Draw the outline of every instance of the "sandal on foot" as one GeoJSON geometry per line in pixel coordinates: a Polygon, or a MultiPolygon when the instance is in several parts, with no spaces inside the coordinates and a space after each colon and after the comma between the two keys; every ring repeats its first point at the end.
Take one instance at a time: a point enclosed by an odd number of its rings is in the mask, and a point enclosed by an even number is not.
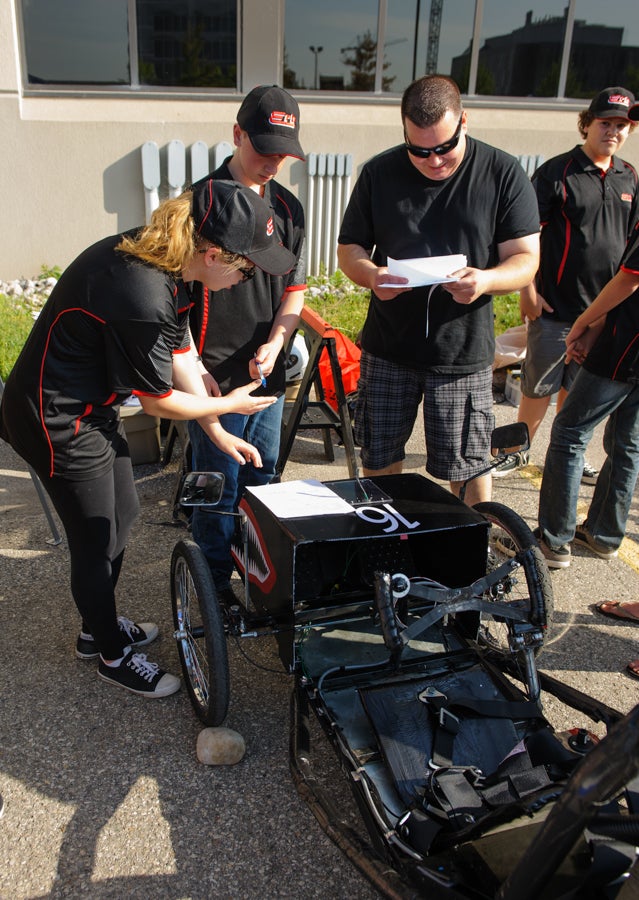
{"type": "Polygon", "coordinates": [[[639,659],[631,661],[626,668],[626,673],[632,677],[639,680],[639,659]]]}
{"type": "Polygon", "coordinates": [[[600,603],[595,606],[595,610],[602,615],[612,618],[639,623],[639,615],[632,613],[628,607],[631,606],[639,606],[638,601],[622,601],[608,600],[600,603]]]}

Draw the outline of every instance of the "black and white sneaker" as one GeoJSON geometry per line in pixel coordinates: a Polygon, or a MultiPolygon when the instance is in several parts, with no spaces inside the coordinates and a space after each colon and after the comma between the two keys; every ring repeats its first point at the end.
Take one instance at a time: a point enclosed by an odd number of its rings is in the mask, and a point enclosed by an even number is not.
{"type": "Polygon", "coordinates": [[[534,530],[534,535],[545,558],[549,569],[569,568],[571,561],[571,548],[569,544],[565,544],[555,547],[551,547],[542,536],[539,527],[534,530]]]}
{"type": "Polygon", "coordinates": [[[492,469],[492,473],[493,477],[504,477],[519,469],[524,468],[529,464],[529,451],[521,451],[516,453],[510,454],[500,463],[492,469]]]}
{"type": "Polygon", "coordinates": [[[581,484],[595,485],[600,471],[586,461],[584,461],[583,469],[581,479],[581,484]]]}
{"type": "MultiPolygon", "coordinates": [[[[151,622],[135,623],[131,620],[123,616],[118,616],[118,622],[119,628],[129,647],[136,647],[146,645],[152,642],[158,635],[158,626],[151,622]]],[[[100,654],[92,635],[81,631],[76,643],[76,657],[83,660],[96,659],[100,654]]]]}
{"type": "Polygon", "coordinates": [[[156,698],[164,697],[172,694],[179,690],[181,684],[180,679],[161,669],[157,663],[150,662],[144,653],[135,653],[130,648],[118,666],[108,666],[100,656],[97,675],[106,681],[142,696],[156,698]]]}
{"type": "Polygon", "coordinates": [[[576,526],[574,543],[580,546],[585,547],[600,558],[605,560],[609,560],[618,556],[618,550],[599,543],[589,532],[583,523],[576,526]]]}

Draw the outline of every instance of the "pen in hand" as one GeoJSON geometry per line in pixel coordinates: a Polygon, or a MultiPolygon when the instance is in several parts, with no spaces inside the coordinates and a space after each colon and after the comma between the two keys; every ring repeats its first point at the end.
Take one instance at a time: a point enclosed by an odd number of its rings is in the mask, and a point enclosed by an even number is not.
{"type": "Polygon", "coordinates": [[[266,388],[267,382],[265,376],[264,376],[261,364],[257,360],[255,356],[254,359],[258,372],[261,382],[262,387],[266,388]]]}

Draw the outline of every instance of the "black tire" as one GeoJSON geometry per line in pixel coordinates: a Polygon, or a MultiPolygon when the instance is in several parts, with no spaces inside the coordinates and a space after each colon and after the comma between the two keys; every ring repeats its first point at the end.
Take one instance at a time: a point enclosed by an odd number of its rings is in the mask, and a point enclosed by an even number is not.
{"type": "Polygon", "coordinates": [[[171,594],[175,634],[181,664],[188,693],[197,716],[206,726],[219,726],[224,722],[228,709],[230,692],[227,647],[222,614],[208,564],[198,545],[192,541],[183,540],[177,543],[173,551],[171,562],[171,594]]]}
{"type": "MultiPolygon", "coordinates": [[[[498,599],[523,609],[534,621],[531,598],[541,594],[545,610],[546,627],[550,626],[554,609],[552,582],[546,562],[533,533],[524,520],[508,506],[494,502],[483,502],[475,505],[474,509],[484,516],[491,524],[489,543],[487,571],[492,571],[508,559],[525,550],[531,550],[532,563],[525,565],[502,583],[503,595],[498,599]],[[504,545],[504,539],[511,541],[511,546],[504,545]]],[[[478,640],[492,649],[504,654],[511,655],[508,639],[509,623],[502,618],[481,613],[478,640]]]]}

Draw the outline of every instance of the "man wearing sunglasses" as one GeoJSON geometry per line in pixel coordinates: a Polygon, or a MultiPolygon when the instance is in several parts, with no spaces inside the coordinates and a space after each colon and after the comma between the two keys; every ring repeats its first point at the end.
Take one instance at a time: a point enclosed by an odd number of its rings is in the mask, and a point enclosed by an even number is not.
{"type": "MultiPolygon", "coordinates": [[[[195,421],[189,425],[194,469],[222,471],[225,476],[224,494],[217,510],[235,511],[246,486],[266,484],[274,477],[279,448],[285,385],[285,350],[290,336],[297,326],[306,288],[306,262],[304,212],[298,199],[274,179],[288,158],[306,159],[299,141],[300,116],[298,104],[288,92],[275,85],[261,85],[250,91],[241,104],[233,130],[234,153],[210,176],[214,179],[232,179],[260,194],[272,210],[272,225],[282,245],[294,254],[297,263],[285,276],[272,276],[258,269],[246,270],[243,281],[227,290],[211,292],[202,287],[191,314],[191,327],[207,392],[213,396],[224,395],[249,378],[263,381],[257,393],[281,395],[276,403],[254,416],[233,414],[220,417],[226,430],[245,439],[260,450],[262,469],[248,463],[242,466],[220,452],[195,421]]],[[[193,535],[207,557],[220,600],[229,603],[236,602],[230,583],[233,565],[230,551],[235,519],[196,508],[192,524],[193,535]]]]}
{"type": "MultiPolygon", "coordinates": [[[[355,417],[355,435],[361,447],[365,475],[401,473],[406,448],[422,399],[427,453],[426,469],[432,477],[450,482],[451,490],[458,495],[462,484],[486,466],[493,424],[492,403],[492,364],[494,356],[493,294],[515,291],[529,282],[539,260],[539,220],[534,191],[517,159],[467,136],[467,118],[456,83],[448,77],[436,75],[419,78],[404,91],[401,108],[405,142],[382,153],[366,163],[356,183],[341,226],[338,255],[340,267],[356,283],[371,289],[371,299],[362,335],[361,373],[355,417]],[[388,273],[387,260],[465,254],[467,265],[448,274],[456,280],[432,286],[406,288],[407,279],[388,273]]],[[[470,482],[465,499],[470,505],[491,498],[491,476],[482,476],[470,482]]]]}

